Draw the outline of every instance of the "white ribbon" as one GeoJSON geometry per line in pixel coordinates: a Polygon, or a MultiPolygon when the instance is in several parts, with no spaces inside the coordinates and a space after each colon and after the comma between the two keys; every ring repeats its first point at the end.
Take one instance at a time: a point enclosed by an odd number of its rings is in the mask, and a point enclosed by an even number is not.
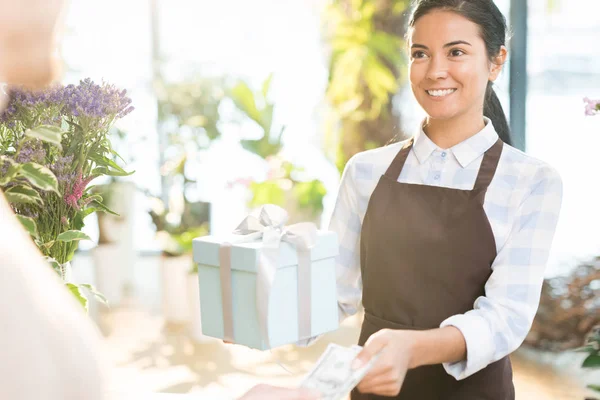
{"type": "MultiPolygon", "coordinates": [[[[240,243],[261,239],[262,241],[256,280],[257,308],[261,331],[267,346],[270,348],[268,326],[268,311],[269,299],[278,265],[279,247],[282,240],[295,246],[298,260],[298,290],[299,340],[311,336],[311,300],[310,296],[311,278],[311,264],[310,249],[317,243],[317,228],[315,224],[306,222],[285,226],[288,219],[288,213],[280,207],[272,204],[268,204],[261,207],[259,216],[249,215],[240,224],[233,233],[239,236],[233,242],[240,243]]],[[[220,258],[221,282],[225,338],[234,342],[231,280],[231,243],[225,243],[221,245],[220,258]]]]}

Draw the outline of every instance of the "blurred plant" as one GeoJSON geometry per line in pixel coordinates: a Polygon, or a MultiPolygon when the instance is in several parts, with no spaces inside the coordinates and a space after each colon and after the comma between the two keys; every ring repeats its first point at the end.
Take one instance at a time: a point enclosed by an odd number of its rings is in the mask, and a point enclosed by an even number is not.
{"type": "Polygon", "coordinates": [[[208,234],[209,228],[209,224],[210,204],[203,202],[193,202],[185,201],[183,209],[176,206],[169,208],[165,207],[161,199],[154,197],[150,199],[152,204],[149,213],[156,229],[157,237],[161,246],[162,251],[165,256],[179,256],[191,252],[191,239],[208,234]],[[188,238],[190,241],[190,246],[186,245],[188,238]]]}
{"type": "MultiPolygon", "coordinates": [[[[20,221],[27,230],[42,253],[64,281],[67,262],[71,260],[80,240],[90,240],[82,231],[84,218],[97,211],[112,213],[102,202],[102,197],[91,192],[90,181],[101,176],[122,176],[131,175],[110,158],[117,154],[112,148],[108,133],[113,123],[133,110],[126,92],[105,83],[98,85],[87,78],[76,85],[56,85],[41,91],[32,92],[20,87],[11,87],[8,106],[0,117],[0,186],[20,221]]],[[[86,308],[87,300],[80,289],[84,287],[98,295],[90,285],[76,285],[66,282],[70,289],[86,308]]]]}
{"type": "Polygon", "coordinates": [[[246,117],[258,124],[263,131],[261,138],[253,140],[241,140],[241,144],[243,148],[264,158],[277,154],[281,150],[282,146],[281,138],[285,128],[284,126],[275,131],[273,127],[274,104],[268,100],[268,95],[271,88],[271,84],[273,75],[271,74],[265,80],[260,91],[253,91],[248,84],[242,81],[239,82],[229,90],[229,96],[240,111],[244,113],[246,117]]]}
{"type": "MultiPolygon", "coordinates": [[[[582,368],[587,368],[600,369],[600,324],[594,327],[588,335],[584,346],[578,350],[589,354],[582,363],[582,368]]],[[[594,283],[599,292],[595,294],[596,301],[596,305],[592,307],[592,312],[596,311],[596,315],[600,315],[600,268],[598,268],[596,274],[589,277],[587,279],[594,283]]],[[[587,96],[584,100],[585,104],[586,102],[585,113],[588,116],[600,115],[600,100],[590,100],[587,96]]],[[[588,388],[600,393],[600,384],[595,385],[588,385],[588,388]]]]}
{"type": "Polygon", "coordinates": [[[398,133],[399,119],[394,113],[391,99],[399,91],[401,72],[406,63],[404,57],[405,13],[411,0],[331,0],[323,13],[324,35],[329,44],[331,51],[329,66],[329,82],[326,94],[332,109],[328,118],[326,146],[329,150],[328,156],[333,159],[340,173],[351,156],[358,152],[387,144],[398,133]]]}
{"type": "MultiPolygon", "coordinates": [[[[591,369],[600,369],[600,325],[596,325],[589,334],[586,339],[585,345],[577,350],[577,351],[581,352],[589,354],[584,360],[582,364],[582,368],[591,369]]],[[[588,388],[600,393],[600,385],[588,385],[588,388]]]]}
{"type": "MultiPolygon", "coordinates": [[[[123,210],[116,210],[120,214],[114,213],[97,213],[98,225],[98,245],[109,244],[117,241],[118,230],[114,232],[115,223],[122,223],[128,216],[123,214],[123,210]]],[[[106,183],[93,186],[92,192],[101,196],[105,205],[112,209],[118,201],[114,196],[118,194],[118,187],[123,181],[123,177],[117,176],[107,176],[105,179],[106,183]]],[[[115,163],[121,160],[128,164],[136,160],[132,155],[123,157],[122,148],[126,147],[126,144],[131,144],[126,132],[118,128],[114,128],[109,131],[109,135],[113,148],[118,151],[110,157],[115,163]]]]}
{"type": "Polygon", "coordinates": [[[233,184],[240,184],[248,188],[252,194],[248,206],[252,208],[265,204],[276,204],[286,209],[290,214],[291,222],[300,222],[304,220],[317,220],[323,210],[323,200],[327,192],[325,187],[319,179],[309,179],[303,175],[304,170],[276,155],[267,157],[269,167],[268,178],[262,182],[256,182],[246,178],[239,179],[233,184]]]}
{"type": "Polygon", "coordinates": [[[156,91],[158,98],[158,119],[161,124],[165,124],[169,136],[173,135],[178,139],[184,139],[189,143],[193,143],[202,149],[210,145],[210,140],[214,140],[220,136],[218,125],[220,120],[219,107],[225,95],[223,88],[224,84],[222,78],[199,78],[175,83],[162,82],[156,85],[156,91]]]}
{"type": "Polygon", "coordinates": [[[545,350],[558,351],[576,348],[583,344],[587,333],[596,325],[600,324],[600,256],[588,262],[584,262],[574,268],[570,274],[547,279],[543,282],[539,307],[531,329],[525,341],[528,345],[545,350]]]}
{"type": "Polygon", "coordinates": [[[313,220],[318,218],[323,209],[323,199],[326,193],[326,189],[321,181],[316,179],[308,179],[303,175],[304,171],[283,158],[281,154],[282,146],[282,137],[285,127],[273,129],[273,121],[275,105],[268,98],[273,76],[271,73],[265,80],[260,91],[253,91],[245,82],[240,82],[231,89],[229,94],[236,106],[246,117],[260,126],[263,132],[262,136],[258,139],[240,141],[243,147],[247,150],[261,157],[267,161],[269,168],[267,179],[261,182],[255,182],[246,178],[238,179],[235,183],[244,185],[250,189],[252,196],[249,202],[249,207],[256,207],[267,203],[280,205],[290,211],[291,218],[298,217],[298,213],[305,217],[313,220]]]}
{"type": "Polygon", "coordinates": [[[222,79],[218,78],[211,79],[205,78],[173,83],[162,82],[157,86],[158,102],[158,115],[160,127],[166,134],[167,142],[164,152],[164,162],[159,170],[163,178],[163,196],[150,196],[152,204],[149,212],[165,255],[172,256],[184,254],[186,247],[175,245],[190,232],[207,234],[208,230],[209,212],[209,204],[191,200],[190,195],[196,187],[197,183],[191,174],[190,161],[194,161],[201,151],[209,147],[212,141],[221,136],[218,125],[220,120],[219,106],[225,96],[222,79]]]}

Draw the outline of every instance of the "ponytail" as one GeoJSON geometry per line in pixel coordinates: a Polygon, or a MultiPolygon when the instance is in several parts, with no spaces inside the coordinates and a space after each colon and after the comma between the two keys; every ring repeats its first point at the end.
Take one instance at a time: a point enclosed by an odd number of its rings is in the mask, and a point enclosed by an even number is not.
{"type": "Polygon", "coordinates": [[[490,119],[501,140],[509,145],[513,145],[511,138],[510,131],[506,116],[499,99],[496,94],[491,81],[489,81],[487,87],[485,97],[483,114],[490,119]]]}

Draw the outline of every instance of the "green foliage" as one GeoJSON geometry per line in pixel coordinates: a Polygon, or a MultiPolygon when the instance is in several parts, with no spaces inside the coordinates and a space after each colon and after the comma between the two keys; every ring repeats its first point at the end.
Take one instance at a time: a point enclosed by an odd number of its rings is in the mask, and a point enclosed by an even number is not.
{"type": "Polygon", "coordinates": [[[39,235],[35,221],[31,217],[27,217],[20,215],[16,215],[17,218],[25,229],[31,236],[35,238],[39,238],[39,235]]]}
{"type": "Polygon", "coordinates": [[[241,141],[243,148],[256,154],[263,158],[279,153],[282,147],[281,140],[285,127],[282,127],[276,130],[273,128],[274,104],[268,100],[268,96],[271,86],[273,76],[271,73],[261,85],[261,90],[253,91],[248,84],[242,81],[239,82],[228,91],[229,96],[240,111],[249,119],[259,125],[263,132],[261,138],[257,140],[248,140],[246,139],[241,141]]]}
{"type": "Polygon", "coordinates": [[[162,247],[164,255],[173,257],[192,253],[192,243],[193,239],[203,236],[208,235],[208,223],[205,223],[198,227],[188,229],[180,233],[170,233],[166,231],[162,231],[158,232],[158,237],[162,247]]]}
{"type": "Polygon", "coordinates": [[[209,147],[212,141],[220,137],[219,124],[221,120],[220,107],[225,95],[223,78],[195,78],[179,82],[161,82],[157,89],[158,96],[159,122],[167,137],[167,145],[164,151],[165,159],[160,169],[166,185],[162,190],[169,196],[157,196],[149,194],[151,205],[149,212],[164,254],[168,256],[175,256],[191,251],[191,242],[190,235],[202,236],[208,233],[209,203],[190,201],[188,194],[197,184],[189,175],[189,161],[198,157],[200,151],[209,147]],[[172,190],[175,185],[182,190],[172,190]]]}
{"type": "MultiPolygon", "coordinates": [[[[582,368],[591,369],[600,369],[600,325],[594,327],[587,337],[585,345],[576,351],[587,353],[588,355],[584,360],[582,364],[582,368]]],[[[600,385],[590,385],[587,387],[600,393],[600,385]]]]}
{"type": "Polygon", "coordinates": [[[269,179],[262,182],[251,182],[249,186],[252,194],[252,197],[249,203],[249,207],[257,207],[264,204],[276,204],[290,211],[296,211],[312,220],[316,220],[323,210],[323,200],[326,194],[326,188],[320,180],[314,179],[307,179],[302,176],[303,170],[289,162],[284,160],[277,156],[272,156],[269,160],[270,168],[269,175],[269,179]]]}
{"type": "Polygon", "coordinates": [[[387,143],[394,136],[394,124],[392,120],[391,103],[392,96],[398,91],[401,81],[401,71],[406,65],[404,54],[404,14],[409,5],[409,0],[378,1],[374,0],[331,0],[323,15],[325,30],[324,35],[331,50],[329,69],[329,82],[326,95],[332,109],[328,118],[326,144],[329,156],[341,172],[349,158],[356,153],[368,149],[367,142],[371,142],[371,147],[378,147],[387,143]]]}
{"type": "Polygon", "coordinates": [[[265,204],[276,204],[290,210],[290,208],[305,212],[312,218],[316,218],[323,208],[323,198],[326,192],[324,185],[318,180],[308,180],[297,177],[303,172],[299,168],[281,158],[282,142],[282,137],[285,127],[274,128],[273,123],[275,104],[268,99],[273,79],[272,73],[262,82],[260,90],[253,90],[247,83],[240,81],[229,90],[228,94],[238,109],[244,114],[246,118],[255,123],[262,129],[262,136],[258,139],[250,140],[246,139],[241,141],[242,147],[268,161],[270,166],[269,178],[262,182],[252,182],[248,185],[253,197],[249,201],[249,207],[255,207],[265,204]]]}
{"type": "Polygon", "coordinates": [[[158,118],[160,123],[165,125],[171,146],[175,145],[194,144],[200,148],[205,148],[213,140],[221,136],[218,125],[220,118],[219,108],[225,94],[222,88],[224,84],[221,78],[197,78],[179,82],[162,82],[157,85],[156,90],[158,98],[158,118]]]}
{"type": "Polygon", "coordinates": [[[56,146],[60,149],[62,149],[61,143],[63,130],[59,127],[47,125],[42,125],[38,127],[33,129],[28,129],[24,132],[26,137],[35,138],[39,139],[47,143],[50,143],[56,146]]]}

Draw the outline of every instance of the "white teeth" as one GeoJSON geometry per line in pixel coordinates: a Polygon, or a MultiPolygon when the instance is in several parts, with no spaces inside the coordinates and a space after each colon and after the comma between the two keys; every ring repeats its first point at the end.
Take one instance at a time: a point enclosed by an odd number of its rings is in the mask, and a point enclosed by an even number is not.
{"type": "Polygon", "coordinates": [[[432,96],[437,97],[442,97],[450,94],[457,90],[455,89],[447,89],[445,90],[428,90],[427,93],[432,96]]]}

